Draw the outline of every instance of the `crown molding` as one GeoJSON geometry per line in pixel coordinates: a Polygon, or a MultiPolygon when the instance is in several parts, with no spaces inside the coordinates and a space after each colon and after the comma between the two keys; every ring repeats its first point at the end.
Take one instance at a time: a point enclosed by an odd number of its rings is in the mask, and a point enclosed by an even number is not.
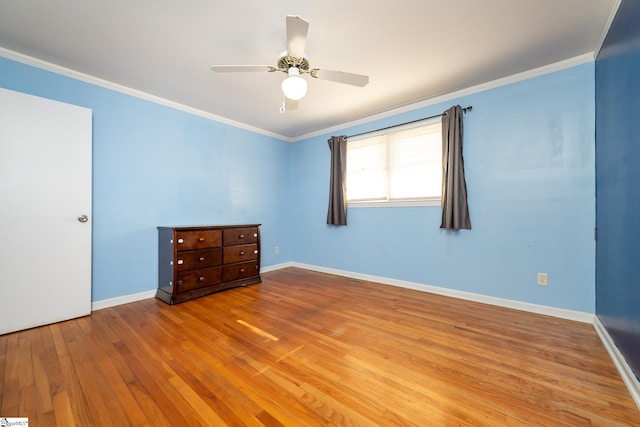
{"type": "Polygon", "coordinates": [[[395,108],[370,115],[366,117],[329,128],[307,134],[294,138],[292,142],[296,142],[346,129],[355,126],[370,123],[377,120],[394,116],[403,113],[449,101],[493,89],[552,73],[595,61],[594,60],[594,53],[590,52],[578,56],[537,68],[460,90],[408,104],[395,108]]]}
{"type": "Polygon", "coordinates": [[[220,116],[154,95],[106,80],[29,56],[1,47],[0,48],[0,56],[27,65],[97,86],[135,97],[141,99],[194,115],[249,131],[289,142],[293,142],[291,138],[271,132],[220,116]]]}
{"type": "MultiPolygon", "coordinates": [[[[594,61],[594,52],[588,53],[544,66],[471,87],[415,102],[369,115],[359,119],[293,138],[271,132],[182,104],[135,89],[102,79],[4,48],[0,47],[0,56],[18,62],[81,81],[175,109],[208,119],[287,142],[293,143],[341,130],[355,126],[365,124],[407,112],[504,86],[566,69],[594,61]]],[[[615,14],[615,10],[609,20],[612,21],[615,14]]]]}
{"type": "Polygon", "coordinates": [[[609,31],[614,20],[621,5],[622,0],[617,0],[610,14],[602,34],[593,55],[593,59],[596,60],[603,46],[609,31]]]}

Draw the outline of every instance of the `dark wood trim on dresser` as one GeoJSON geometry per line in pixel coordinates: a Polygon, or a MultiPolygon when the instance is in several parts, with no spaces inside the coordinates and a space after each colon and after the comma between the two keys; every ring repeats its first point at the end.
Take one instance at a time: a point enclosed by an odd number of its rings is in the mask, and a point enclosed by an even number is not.
{"type": "Polygon", "coordinates": [[[158,227],[158,288],[156,297],[171,305],[234,287],[250,285],[260,282],[260,224],[247,224],[243,225],[172,227],[158,227]]]}

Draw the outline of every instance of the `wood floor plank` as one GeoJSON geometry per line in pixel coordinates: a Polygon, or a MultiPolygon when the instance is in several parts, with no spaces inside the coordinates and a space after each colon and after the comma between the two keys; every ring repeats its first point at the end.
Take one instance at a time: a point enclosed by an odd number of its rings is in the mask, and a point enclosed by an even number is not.
{"type": "Polygon", "coordinates": [[[62,329],[66,324],[73,324],[74,320],[44,327],[51,329],[55,350],[57,355],[60,375],[62,382],[58,387],[57,393],[66,393],[71,406],[74,421],[76,425],[92,425],[95,423],[91,416],[95,412],[88,405],[87,397],[82,390],[77,372],[74,367],[73,355],[68,350],[67,344],[64,337],[62,329]]]}
{"type": "Polygon", "coordinates": [[[71,427],[77,425],[75,419],[71,405],[69,396],[66,391],[62,391],[53,395],[53,402],[56,425],[59,426],[67,426],[71,427]]]}
{"type": "MultiPolygon", "coordinates": [[[[103,379],[108,383],[108,387],[104,387],[102,394],[107,404],[111,417],[116,425],[125,425],[129,423],[134,426],[140,426],[149,425],[149,421],[130,390],[125,379],[135,378],[122,362],[118,355],[113,343],[120,342],[111,332],[108,321],[102,322],[97,318],[87,336],[96,350],[93,354],[92,363],[100,368],[104,373],[103,379]],[[123,370],[125,375],[121,375],[119,368],[123,370]]],[[[104,313],[95,313],[94,316],[99,317],[104,313]]]]}
{"type": "Polygon", "coordinates": [[[40,354],[34,354],[32,359],[34,376],[34,383],[36,390],[38,410],[37,408],[38,413],[45,413],[53,411],[52,392],[46,367],[40,354]]]}
{"type": "Polygon", "coordinates": [[[111,411],[107,401],[113,393],[105,376],[102,366],[98,366],[95,362],[95,357],[100,353],[87,339],[82,329],[83,321],[77,320],[73,322],[63,322],[62,327],[62,332],[68,347],[69,354],[73,356],[72,363],[80,389],[78,390],[85,397],[88,407],[92,409],[88,412],[94,422],[104,426],[116,426],[120,420],[117,412],[111,411]]]}
{"type": "Polygon", "coordinates": [[[19,338],[18,334],[10,334],[0,337],[5,341],[6,355],[4,359],[3,379],[0,403],[0,412],[1,416],[15,417],[19,416],[19,386],[18,382],[19,362],[19,338]]]}
{"type": "Polygon", "coordinates": [[[0,416],[28,416],[32,425],[61,426],[127,425],[138,426],[315,426],[340,425],[423,426],[437,425],[486,426],[640,426],[640,413],[591,325],[289,267],[263,274],[263,283],[230,290],[173,306],[151,299],[105,309],[79,319],[0,336],[0,416]]]}
{"type": "Polygon", "coordinates": [[[150,421],[160,423],[160,419],[165,418],[168,425],[181,425],[192,410],[182,396],[174,390],[168,381],[170,377],[164,369],[148,357],[149,353],[145,348],[137,343],[138,336],[134,335],[124,340],[120,343],[116,343],[116,347],[125,362],[134,375],[134,391],[140,405],[144,408],[151,409],[150,415],[159,415],[161,416],[150,421]]]}
{"type": "Polygon", "coordinates": [[[19,357],[18,364],[18,387],[21,389],[28,387],[34,384],[33,361],[31,347],[31,340],[35,330],[27,330],[20,336],[18,346],[19,357]]]}

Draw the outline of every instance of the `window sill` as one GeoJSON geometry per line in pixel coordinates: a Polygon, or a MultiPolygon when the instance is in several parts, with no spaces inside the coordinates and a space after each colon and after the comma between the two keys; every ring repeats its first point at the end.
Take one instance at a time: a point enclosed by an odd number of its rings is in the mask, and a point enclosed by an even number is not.
{"type": "Polygon", "coordinates": [[[348,208],[369,208],[374,207],[378,208],[395,207],[410,207],[433,206],[441,207],[441,200],[438,196],[438,198],[423,199],[415,200],[404,200],[382,201],[374,201],[352,202],[348,202],[347,205],[348,208]]]}

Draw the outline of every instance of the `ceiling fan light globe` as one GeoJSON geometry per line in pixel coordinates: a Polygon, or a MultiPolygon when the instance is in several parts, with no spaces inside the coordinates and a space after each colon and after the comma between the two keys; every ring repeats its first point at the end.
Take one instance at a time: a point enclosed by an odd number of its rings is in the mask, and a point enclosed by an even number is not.
{"type": "Polygon", "coordinates": [[[282,89],[285,96],[290,99],[295,101],[299,100],[304,97],[307,91],[307,84],[306,80],[299,76],[299,70],[295,67],[291,67],[288,71],[288,76],[282,83],[282,89]]]}

